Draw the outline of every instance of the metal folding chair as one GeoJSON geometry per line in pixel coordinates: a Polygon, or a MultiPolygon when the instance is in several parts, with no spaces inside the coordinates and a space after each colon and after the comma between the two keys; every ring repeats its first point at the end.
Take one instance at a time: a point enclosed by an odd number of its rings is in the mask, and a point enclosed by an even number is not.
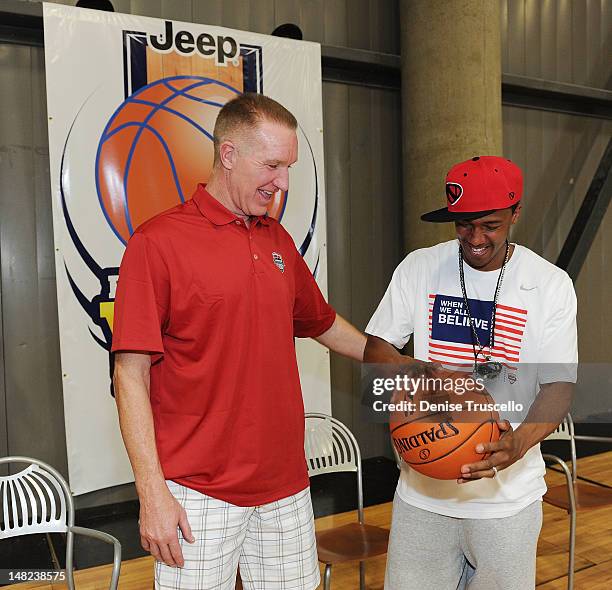
{"type": "Polygon", "coordinates": [[[109,589],[113,590],[117,588],[121,565],[121,545],[115,537],[101,531],[75,526],[75,514],[73,498],[68,485],[64,478],[54,468],[43,462],[28,457],[12,456],[0,459],[0,464],[27,463],[27,467],[14,475],[0,476],[0,513],[2,517],[0,524],[0,539],[38,533],[66,533],[66,577],[69,590],[75,590],[73,570],[73,553],[74,533],[91,537],[113,545],[114,550],[113,567],[109,589]]]}
{"type": "Polygon", "coordinates": [[[612,488],[606,486],[583,482],[579,481],[576,456],[576,441],[612,443],[612,437],[607,437],[580,435],[575,435],[573,421],[569,414],[555,431],[543,441],[558,440],[568,441],[570,448],[571,470],[565,461],[553,454],[543,453],[544,460],[559,465],[564,473],[566,482],[563,484],[550,487],[542,499],[546,502],[567,511],[570,517],[569,540],[568,573],[568,590],[573,590],[574,580],[575,556],[576,517],[578,511],[598,508],[612,505],[612,488]]]}
{"type": "Polygon", "coordinates": [[[357,522],[316,533],[319,562],[325,563],[324,589],[329,590],[331,586],[331,571],[334,564],[353,561],[360,561],[360,590],[365,590],[365,560],[387,553],[389,530],[379,527],[365,524],[364,519],[361,457],[356,438],[344,424],[330,416],[318,413],[306,413],[305,452],[310,477],[326,473],[347,472],[355,472],[357,480],[357,522]]]}

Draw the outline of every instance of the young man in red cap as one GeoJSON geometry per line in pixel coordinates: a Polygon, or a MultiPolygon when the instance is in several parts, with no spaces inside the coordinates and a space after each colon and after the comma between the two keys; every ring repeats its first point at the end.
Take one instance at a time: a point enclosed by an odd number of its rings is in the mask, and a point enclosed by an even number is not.
{"type": "Polygon", "coordinates": [[[523,413],[500,412],[501,440],[475,447],[477,453],[491,453],[487,459],[461,467],[461,479],[448,481],[429,478],[403,465],[394,504],[385,586],[386,590],[451,590],[467,587],[471,590],[527,590],[534,587],[536,547],[542,521],[541,498],[545,491],[545,469],[538,443],[556,428],[568,409],[577,363],[576,300],[570,276],[530,250],[508,241],[510,229],[520,217],[523,186],[521,169],[502,157],[480,156],[453,166],[446,176],[447,207],[422,215],[424,222],[455,222],[457,239],[412,252],[400,263],[382,300],[367,327],[366,362],[396,362],[402,358],[398,353],[413,335],[415,359],[455,369],[464,368],[483,380],[496,402],[503,400],[523,403],[523,413]]]}

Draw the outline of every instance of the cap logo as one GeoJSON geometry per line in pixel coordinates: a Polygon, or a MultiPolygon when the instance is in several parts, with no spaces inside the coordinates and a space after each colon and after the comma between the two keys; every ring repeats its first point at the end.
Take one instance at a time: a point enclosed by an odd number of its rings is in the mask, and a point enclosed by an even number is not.
{"type": "Polygon", "coordinates": [[[509,199],[512,200],[515,198],[515,193],[513,192],[509,192],[508,195],[509,199]]]}
{"type": "Polygon", "coordinates": [[[451,182],[446,182],[446,194],[449,205],[455,205],[463,195],[463,187],[459,183],[451,182]]]}

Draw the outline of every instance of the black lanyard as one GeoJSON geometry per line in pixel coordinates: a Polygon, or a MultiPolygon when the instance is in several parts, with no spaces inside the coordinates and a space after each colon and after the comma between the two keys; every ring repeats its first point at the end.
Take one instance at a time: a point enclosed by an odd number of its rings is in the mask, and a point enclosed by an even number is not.
{"type": "Polygon", "coordinates": [[[470,309],[466,290],[463,266],[463,254],[461,244],[459,247],[459,268],[460,282],[463,299],[467,312],[472,334],[472,342],[474,357],[474,373],[487,378],[494,378],[498,376],[502,369],[501,363],[491,360],[494,344],[494,334],[497,302],[503,280],[505,270],[509,257],[510,250],[508,241],[506,239],[506,247],[505,258],[499,273],[495,290],[490,324],[488,344],[489,348],[489,355],[485,357],[485,363],[478,363],[478,359],[487,344],[481,345],[475,326],[470,309]],[[478,345],[478,352],[475,350],[478,345]]]}

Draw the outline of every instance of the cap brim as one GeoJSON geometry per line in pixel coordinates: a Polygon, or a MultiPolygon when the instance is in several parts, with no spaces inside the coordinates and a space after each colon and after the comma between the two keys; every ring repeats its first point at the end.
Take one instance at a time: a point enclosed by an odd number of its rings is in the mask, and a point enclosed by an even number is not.
{"type": "Polygon", "coordinates": [[[495,212],[496,210],[491,210],[475,212],[450,212],[447,208],[443,208],[426,213],[421,216],[421,220],[428,222],[440,223],[464,220],[472,220],[489,215],[495,212]]]}

